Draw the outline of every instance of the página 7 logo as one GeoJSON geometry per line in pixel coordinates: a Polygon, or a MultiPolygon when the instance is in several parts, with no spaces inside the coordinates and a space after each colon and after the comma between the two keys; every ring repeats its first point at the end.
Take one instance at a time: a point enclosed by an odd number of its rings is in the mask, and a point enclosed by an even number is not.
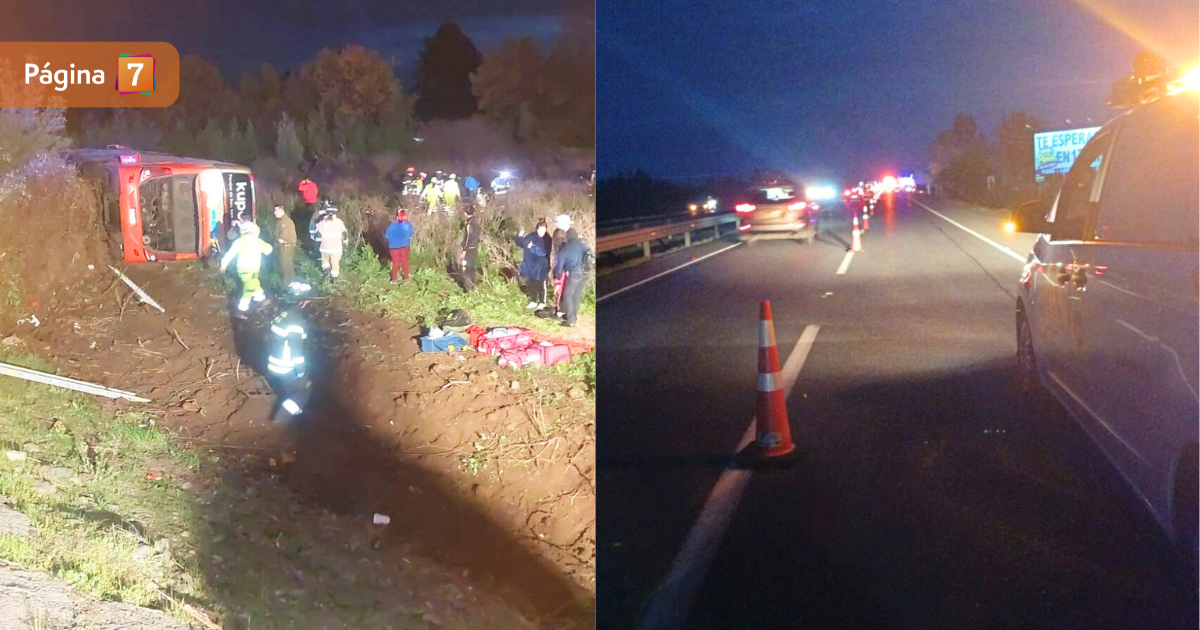
{"type": "Polygon", "coordinates": [[[72,62],[68,69],[51,69],[49,61],[40,68],[36,63],[26,63],[24,73],[26,86],[34,80],[44,85],[55,85],[54,90],[61,92],[66,90],[70,85],[105,85],[105,75],[103,70],[76,69],[76,65],[72,62]]]}

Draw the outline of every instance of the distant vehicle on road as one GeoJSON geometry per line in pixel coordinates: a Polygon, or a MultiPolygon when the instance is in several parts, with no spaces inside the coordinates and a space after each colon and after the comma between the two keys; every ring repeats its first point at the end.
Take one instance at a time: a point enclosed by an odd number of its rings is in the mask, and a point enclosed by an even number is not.
{"type": "Polygon", "coordinates": [[[763,239],[795,239],[810,245],[816,238],[816,227],[808,203],[802,199],[799,193],[802,189],[788,182],[773,181],[761,184],[747,191],[735,206],[739,219],[739,239],[748,243],[763,239]]]}
{"type": "Polygon", "coordinates": [[[1101,128],[1082,150],[1051,203],[1033,201],[1015,210],[1011,219],[1017,231],[1039,233],[1018,286],[1016,325],[1022,390],[1035,397],[1047,391],[1069,410],[1139,496],[1194,569],[1197,559],[1198,517],[1198,371],[1200,271],[1198,253],[1200,202],[1200,159],[1198,153],[1200,102],[1194,90],[1186,90],[1139,106],[1101,128]]]}
{"type": "Polygon", "coordinates": [[[110,145],[104,149],[80,149],[66,152],[65,157],[85,177],[101,184],[103,211],[102,218],[113,254],[127,262],[195,260],[228,246],[227,233],[237,219],[254,220],[256,216],[253,175],[248,167],[217,161],[138,151],[117,145],[110,145]]]}

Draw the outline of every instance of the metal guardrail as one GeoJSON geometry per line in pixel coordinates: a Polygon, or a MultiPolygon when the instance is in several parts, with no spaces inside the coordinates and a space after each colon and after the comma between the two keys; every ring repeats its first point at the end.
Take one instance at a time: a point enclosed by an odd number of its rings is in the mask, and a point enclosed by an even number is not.
{"type": "Polygon", "coordinates": [[[707,214],[697,216],[686,213],[676,212],[675,213],[623,218],[606,221],[598,225],[597,232],[602,236],[632,230],[687,220],[712,216],[707,214]]]}
{"type": "Polygon", "coordinates": [[[651,245],[654,241],[683,234],[686,248],[691,246],[691,232],[715,227],[717,237],[720,237],[721,226],[727,223],[738,223],[737,214],[729,213],[690,219],[683,221],[650,227],[640,227],[613,234],[596,237],[596,252],[601,253],[641,244],[644,258],[651,258],[651,245]]]}

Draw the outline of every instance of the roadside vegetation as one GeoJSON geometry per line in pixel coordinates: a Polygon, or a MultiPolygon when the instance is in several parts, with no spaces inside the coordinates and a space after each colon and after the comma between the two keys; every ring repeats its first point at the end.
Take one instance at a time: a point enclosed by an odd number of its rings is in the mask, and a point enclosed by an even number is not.
{"type": "MultiPolygon", "coordinates": [[[[29,537],[0,533],[0,558],[62,578],[85,593],[105,599],[170,610],[177,616],[194,621],[182,606],[188,602],[208,602],[212,599],[186,535],[193,520],[192,497],[180,486],[201,470],[202,458],[196,451],[173,444],[144,413],[104,410],[83,394],[7,378],[0,380],[0,433],[5,454],[0,463],[0,501],[28,516],[34,531],[29,537]]],[[[50,372],[49,366],[33,355],[2,355],[5,362],[50,372]]]]}

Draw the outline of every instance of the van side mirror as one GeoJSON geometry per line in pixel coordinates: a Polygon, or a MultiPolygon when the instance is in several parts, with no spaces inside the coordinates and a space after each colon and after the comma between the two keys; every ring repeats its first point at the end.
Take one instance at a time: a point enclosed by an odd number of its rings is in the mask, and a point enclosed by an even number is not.
{"type": "Polygon", "coordinates": [[[1015,226],[1014,232],[1038,233],[1052,233],[1054,225],[1046,221],[1046,215],[1049,209],[1049,204],[1041,200],[1034,200],[1022,204],[1012,211],[1009,221],[1015,226]]]}

